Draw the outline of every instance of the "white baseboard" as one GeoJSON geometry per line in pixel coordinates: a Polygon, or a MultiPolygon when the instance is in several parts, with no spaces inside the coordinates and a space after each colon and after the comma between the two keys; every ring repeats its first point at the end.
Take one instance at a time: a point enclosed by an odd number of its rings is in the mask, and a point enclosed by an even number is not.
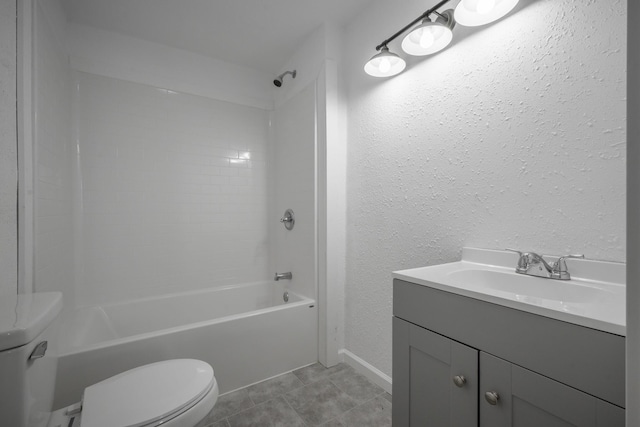
{"type": "Polygon", "coordinates": [[[365,376],[371,381],[382,388],[388,393],[392,394],[392,378],[387,375],[356,355],[345,349],[340,349],[339,354],[345,363],[354,368],[359,373],[365,376]]]}

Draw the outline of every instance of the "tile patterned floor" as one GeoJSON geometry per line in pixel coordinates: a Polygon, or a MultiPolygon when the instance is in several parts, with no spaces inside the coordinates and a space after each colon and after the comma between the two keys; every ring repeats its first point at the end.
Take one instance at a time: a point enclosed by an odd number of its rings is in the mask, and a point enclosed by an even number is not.
{"type": "Polygon", "coordinates": [[[297,370],[219,397],[214,410],[200,426],[207,427],[295,427],[315,426],[338,427],[391,427],[391,396],[346,364],[340,364],[328,369],[320,364],[315,364],[297,370]]]}

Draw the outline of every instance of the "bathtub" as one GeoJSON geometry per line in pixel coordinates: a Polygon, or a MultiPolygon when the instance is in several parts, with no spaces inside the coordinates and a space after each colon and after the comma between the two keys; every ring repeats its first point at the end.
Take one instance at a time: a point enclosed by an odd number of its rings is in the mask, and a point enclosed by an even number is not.
{"type": "Polygon", "coordinates": [[[317,362],[317,305],[315,301],[290,292],[288,303],[283,300],[284,286],[279,282],[257,283],[129,301],[122,303],[80,308],[62,320],[62,331],[54,407],[59,408],[80,400],[85,387],[121,372],[144,364],[175,358],[193,358],[207,361],[213,367],[221,394],[312,363],[317,362]]]}

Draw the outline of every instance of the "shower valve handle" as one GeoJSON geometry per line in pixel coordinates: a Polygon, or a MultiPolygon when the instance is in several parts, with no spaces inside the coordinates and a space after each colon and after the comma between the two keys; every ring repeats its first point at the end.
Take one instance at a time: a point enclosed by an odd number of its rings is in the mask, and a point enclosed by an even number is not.
{"type": "Polygon", "coordinates": [[[284,214],[284,215],[280,220],[280,222],[284,225],[287,230],[292,230],[294,226],[295,222],[295,220],[294,213],[292,209],[287,209],[284,214]]]}

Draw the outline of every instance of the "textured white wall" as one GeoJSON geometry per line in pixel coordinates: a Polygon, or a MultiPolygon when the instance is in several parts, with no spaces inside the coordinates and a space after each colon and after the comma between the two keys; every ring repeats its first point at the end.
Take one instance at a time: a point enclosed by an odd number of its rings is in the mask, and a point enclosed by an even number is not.
{"type": "Polygon", "coordinates": [[[16,97],[16,1],[1,1],[0,6],[0,295],[8,293],[16,293],[17,289],[17,192],[16,97]]]}
{"type": "Polygon", "coordinates": [[[74,72],[77,90],[75,104],[79,157],[78,183],[82,189],[75,201],[80,212],[78,245],[80,274],[76,293],[79,305],[98,303],[271,279],[269,267],[267,202],[269,188],[267,180],[268,112],[264,110],[86,73],[74,72]]]}
{"type": "Polygon", "coordinates": [[[583,253],[589,258],[625,261],[625,53],[626,3],[622,1],[539,0],[522,1],[515,14],[484,29],[455,28],[458,42],[431,59],[411,60],[406,72],[392,79],[380,80],[367,76],[362,69],[374,46],[420,12],[417,0],[404,3],[377,0],[346,29],[346,57],[349,103],[349,120],[346,348],[388,374],[391,370],[392,271],[457,260],[463,246],[494,248],[512,247],[550,254],[583,253]]]}

